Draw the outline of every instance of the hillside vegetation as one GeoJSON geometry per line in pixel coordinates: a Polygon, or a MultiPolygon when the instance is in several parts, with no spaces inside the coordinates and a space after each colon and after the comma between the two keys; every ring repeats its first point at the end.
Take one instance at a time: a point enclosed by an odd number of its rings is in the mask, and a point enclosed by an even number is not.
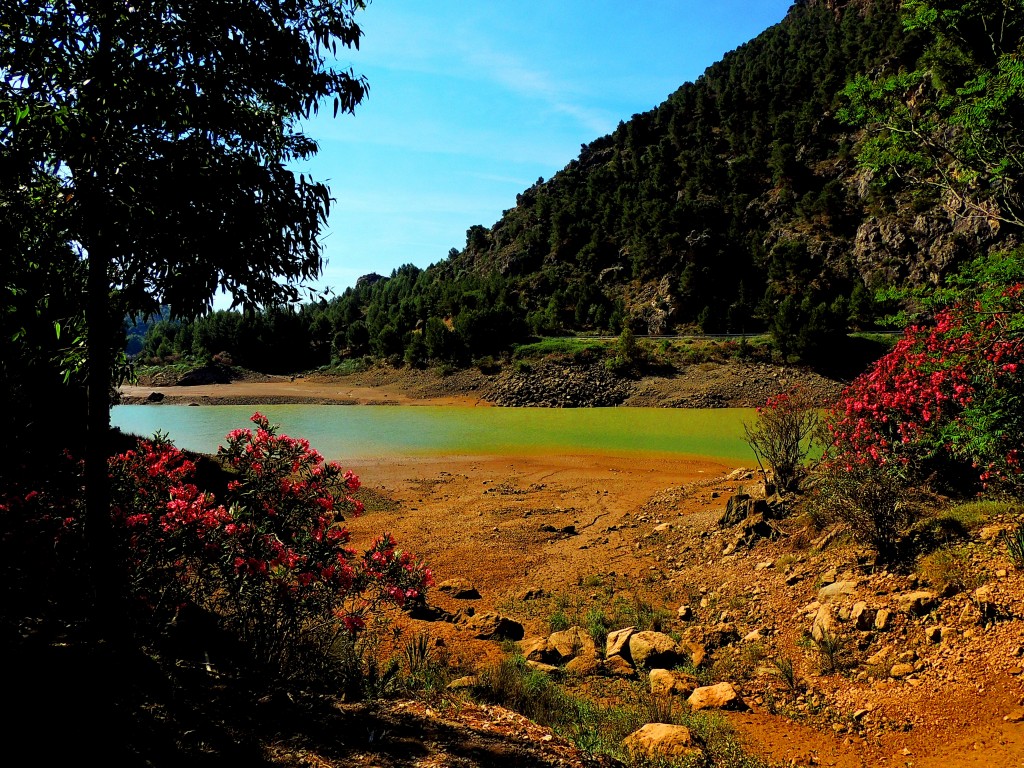
{"type": "Polygon", "coordinates": [[[1007,229],[994,220],[957,216],[948,195],[932,185],[873,184],[882,175],[857,160],[868,118],[851,108],[848,81],[910,70],[927,57],[929,33],[903,25],[897,2],[844,2],[797,2],[785,20],[729,54],[650,112],[635,115],[610,134],[589,143],[561,172],[526,189],[493,227],[470,226],[465,246],[425,270],[405,264],[386,278],[369,274],[337,298],[296,309],[276,308],[254,317],[219,312],[186,328],[159,326],[147,347],[148,355],[232,352],[243,364],[289,370],[326,365],[333,359],[370,355],[420,365],[432,360],[458,363],[500,353],[527,337],[586,331],[665,334],[680,331],[750,333],[770,331],[782,359],[819,357],[848,331],[869,329],[896,304],[876,302],[876,291],[895,285],[931,285],[974,255],[1006,242],[1007,229]]]}

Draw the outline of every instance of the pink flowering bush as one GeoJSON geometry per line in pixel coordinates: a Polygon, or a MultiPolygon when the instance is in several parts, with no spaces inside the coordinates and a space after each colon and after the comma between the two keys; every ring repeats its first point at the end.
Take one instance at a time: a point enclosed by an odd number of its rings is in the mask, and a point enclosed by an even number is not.
{"type": "Polygon", "coordinates": [[[112,499],[111,513],[115,529],[120,532],[114,539],[130,592],[151,611],[156,611],[158,616],[168,615],[183,601],[201,588],[220,552],[220,531],[231,519],[230,513],[208,493],[200,492],[193,481],[196,465],[159,432],[152,440],[139,440],[137,446],[109,459],[112,499]]]}
{"type": "Polygon", "coordinates": [[[935,471],[964,473],[985,484],[1021,485],[1024,430],[1024,339],[1017,326],[1024,310],[1024,286],[1016,284],[1001,290],[996,308],[979,301],[956,304],[937,313],[931,326],[910,326],[894,349],[848,387],[828,419],[833,460],[848,468],[865,464],[901,466],[908,477],[935,471]]]}
{"type": "Polygon", "coordinates": [[[399,605],[420,598],[431,581],[430,571],[397,546],[389,534],[379,538],[362,554],[350,548],[345,515],[359,515],[363,506],[351,496],[360,487],[357,476],[326,460],[305,441],[282,435],[259,412],[251,418],[256,428],[231,431],[217,454],[232,475],[221,502],[194,485],[195,464],[160,436],[110,460],[114,492],[114,520],[122,532],[123,557],[139,596],[154,606],[189,599],[214,612],[259,662],[291,675],[321,662],[337,639],[356,635],[383,602],[399,605]]]}
{"type": "Polygon", "coordinates": [[[814,486],[819,507],[848,522],[855,534],[886,557],[896,553],[898,538],[917,515],[911,501],[913,488],[931,484],[949,492],[974,492],[982,489],[1020,492],[1024,486],[1024,264],[1019,254],[998,254],[978,260],[950,282],[952,286],[929,297],[925,306],[934,310],[932,323],[910,325],[894,348],[848,387],[826,418],[828,447],[814,486]]]}

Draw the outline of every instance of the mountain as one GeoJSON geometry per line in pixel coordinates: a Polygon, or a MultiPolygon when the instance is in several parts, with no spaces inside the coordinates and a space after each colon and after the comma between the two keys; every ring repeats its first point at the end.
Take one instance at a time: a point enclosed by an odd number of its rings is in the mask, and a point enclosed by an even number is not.
{"type": "Polygon", "coordinates": [[[973,254],[1001,241],[1000,227],[981,218],[954,218],[941,195],[921,185],[881,189],[857,162],[858,129],[841,120],[844,86],[858,75],[875,76],[914,68],[928,42],[922,33],[905,30],[897,0],[806,0],[794,4],[786,18],[679,88],[657,107],[621,123],[615,131],[582,147],[579,156],[552,177],[525,189],[494,226],[470,226],[465,247],[425,270],[405,265],[385,279],[364,280],[331,302],[304,309],[317,354],[402,356],[414,364],[430,358],[456,360],[496,353],[528,335],[553,335],[571,331],[667,333],[683,330],[743,333],[770,331],[783,358],[811,358],[848,330],[869,328],[885,308],[875,305],[875,290],[888,285],[928,285],[973,254]]]}

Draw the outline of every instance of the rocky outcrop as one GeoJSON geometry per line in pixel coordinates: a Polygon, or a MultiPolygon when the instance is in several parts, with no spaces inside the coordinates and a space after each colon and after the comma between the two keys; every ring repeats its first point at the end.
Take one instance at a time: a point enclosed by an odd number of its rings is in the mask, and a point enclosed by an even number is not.
{"type": "Polygon", "coordinates": [[[490,398],[495,404],[503,406],[574,407],[605,407],[619,405],[629,396],[632,384],[608,371],[601,361],[588,364],[577,364],[548,361],[531,362],[507,374],[495,382],[490,398]]]}

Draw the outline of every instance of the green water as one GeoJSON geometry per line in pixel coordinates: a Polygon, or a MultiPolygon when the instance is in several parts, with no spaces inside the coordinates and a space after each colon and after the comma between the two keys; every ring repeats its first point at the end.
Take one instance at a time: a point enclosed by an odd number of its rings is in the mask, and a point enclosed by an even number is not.
{"type": "MultiPolygon", "coordinates": [[[[430,406],[279,405],[258,407],[285,434],[306,438],[327,457],[339,460],[396,456],[467,455],[505,455],[571,453],[678,455],[700,456],[749,463],[753,457],[743,438],[743,421],[753,419],[752,409],[679,409],[611,408],[565,409],[531,408],[481,408],[430,406]]],[[[148,436],[159,430],[168,434],[178,447],[209,453],[215,452],[229,430],[251,426],[248,420],[256,406],[216,406],[135,405],[114,407],[111,422],[126,432],[148,436]]]]}

